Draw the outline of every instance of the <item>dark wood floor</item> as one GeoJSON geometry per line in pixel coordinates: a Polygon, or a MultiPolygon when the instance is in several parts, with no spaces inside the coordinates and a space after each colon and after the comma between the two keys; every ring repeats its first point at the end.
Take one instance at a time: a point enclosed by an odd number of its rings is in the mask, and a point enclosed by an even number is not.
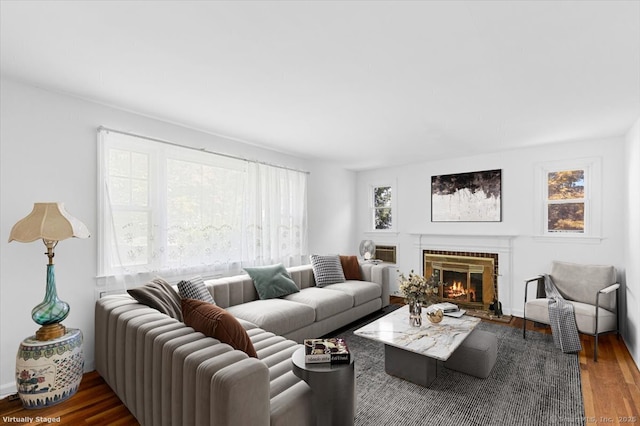
{"type": "MultiPolygon", "coordinates": [[[[599,348],[599,360],[596,364],[593,360],[593,338],[581,335],[583,350],[579,355],[586,424],[640,424],[640,373],[621,338],[611,335],[601,336],[599,348]]],[[[100,376],[95,371],[84,375],[79,391],[69,400],[52,407],[38,410],[24,410],[19,399],[13,400],[6,398],[0,401],[0,417],[3,424],[27,425],[49,424],[72,425],[137,425],[136,420],[100,376]]],[[[522,327],[522,319],[514,317],[507,326],[522,327]]],[[[537,328],[529,321],[528,329],[543,332],[550,332],[548,328],[537,328]]]]}
{"type": "Polygon", "coordinates": [[[28,410],[23,408],[20,399],[10,401],[10,397],[0,401],[0,414],[1,424],[28,425],[109,425],[138,425],[136,420],[96,371],[85,374],[79,388],[78,392],[68,400],[54,406],[42,409],[28,410]]]}
{"type": "MultiPolygon", "coordinates": [[[[640,425],[640,372],[634,362],[622,338],[612,334],[599,337],[598,363],[593,361],[594,344],[594,338],[586,335],[580,335],[583,349],[579,354],[582,390],[585,409],[585,424],[633,424],[640,425]]],[[[545,333],[551,333],[550,327],[535,327],[532,322],[527,321],[527,329],[545,333]]],[[[522,319],[514,317],[509,325],[522,328],[522,319]]]]}

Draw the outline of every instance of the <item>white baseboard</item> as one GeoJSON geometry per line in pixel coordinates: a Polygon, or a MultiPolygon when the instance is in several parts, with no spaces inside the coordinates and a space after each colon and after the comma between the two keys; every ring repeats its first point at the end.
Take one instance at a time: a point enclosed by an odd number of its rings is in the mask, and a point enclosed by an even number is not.
{"type": "Polygon", "coordinates": [[[17,392],[17,390],[15,381],[13,382],[6,383],[0,386],[0,399],[3,399],[10,395],[18,393],[17,392]]]}

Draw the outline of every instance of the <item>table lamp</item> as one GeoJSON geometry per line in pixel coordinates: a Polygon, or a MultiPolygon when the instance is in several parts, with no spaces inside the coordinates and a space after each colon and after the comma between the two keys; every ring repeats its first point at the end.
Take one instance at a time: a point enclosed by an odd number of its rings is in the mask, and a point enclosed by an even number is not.
{"type": "Polygon", "coordinates": [[[47,407],[64,401],[76,393],[82,378],[84,363],[82,346],[83,338],[80,329],[65,328],[61,323],[69,314],[69,304],[59,299],[57,294],[53,259],[54,249],[59,241],[73,237],[86,238],[90,236],[86,226],[67,212],[62,203],[35,203],[32,212],[14,225],[10,233],[9,241],[30,242],[41,239],[46,246],[48,259],[45,297],[43,301],[32,309],[32,317],[34,321],[41,326],[34,335],[22,340],[16,359],[16,386],[24,407],[30,409],[47,407]]]}
{"type": "Polygon", "coordinates": [[[47,249],[46,254],[49,260],[47,267],[46,294],[43,301],[32,309],[32,319],[42,327],[36,332],[36,339],[41,340],[49,340],[63,336],[66,328],[60,323],[68,316],[70,308],[68,304],[58,298],[56,288],[54,264],[54,249],[59,241],[73,237],[86,238],[90,236],[88,229],[83,223],[66,212],[62,203],[35,203],[32,212],[13,226],[8,241],[31,242],[41,238],[47,249]]]}

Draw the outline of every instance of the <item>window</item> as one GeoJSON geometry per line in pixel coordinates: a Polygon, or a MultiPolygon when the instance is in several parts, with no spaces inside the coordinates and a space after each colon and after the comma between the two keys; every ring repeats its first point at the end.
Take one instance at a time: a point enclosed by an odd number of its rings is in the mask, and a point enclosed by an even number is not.
{"type": "Polygon", "coordinates": [[[392,196],[393,192],[391,186],[375,186],[372,191],[373,199],[373,230],[389,230],[393,229],[393,209],[392,204],[393,200],[392,196]]]}
{"type": "Polygon", "coordinates": [[[210,153],[100,128],[99,135],[100,144],[99,269],[99,275],[159,274],[164,277],[181,277],[195,274],[214,275],[240,272],[243,266],[263,265],[282,262],[287,266],[300,264],[307,255],[306,173],[210,153]]]}
{"type": "Polygon", "coordinates": [[[550,233],[563,232],[584,233],[585,229],[585,205],[588,202],[585,197],[585,169],[580,169],[576,170],[567,170],[547,172],[547,195],[546,199],[547,205],[547,226],[546,231],[550,233]]]}
{"type": "Polygon", "coordinates": [[[540,222],[541,235],[561,237],[582,236],[597,236],[600,222],[600,207],[599,203],[600,195],[600,159],[583,159],[585,160],[549,162],[539,167],[539,183],[541,203],[539,223],[540,222]]]}

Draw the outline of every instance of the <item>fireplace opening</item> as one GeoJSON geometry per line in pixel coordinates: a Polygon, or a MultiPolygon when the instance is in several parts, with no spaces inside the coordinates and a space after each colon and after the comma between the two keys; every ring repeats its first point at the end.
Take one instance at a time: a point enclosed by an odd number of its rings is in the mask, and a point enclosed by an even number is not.
{"type": "Polygon", "coordinates": [[[483,303],[483,275],[484,267],[473,265],[444,263],[440,262],[433,262],[432,265],[436,272],[436,276],[440,278],[440,282],[442,282],[440,298],[449,300],[476,303],[483,303]]]}
{"type": "Polygon", "coordinates": [[[467,275],[463,273],[454,271],[448,271],[444,270],[442,280],[444,286],[442,289],[443,293],[442,297],[455,300],[461,299],[462,300],[466,300],[468,295],[467,280],[467,275]]]}
{"type": "Polygon", "coordinates": [[[497,296],[497,254],[473,253],[440,252],[424,251],[424,276],[434,275],[442,284],[439,290],[439,300],[452,302],[465,307],[488,310],[489,306],[497,296]]]}

